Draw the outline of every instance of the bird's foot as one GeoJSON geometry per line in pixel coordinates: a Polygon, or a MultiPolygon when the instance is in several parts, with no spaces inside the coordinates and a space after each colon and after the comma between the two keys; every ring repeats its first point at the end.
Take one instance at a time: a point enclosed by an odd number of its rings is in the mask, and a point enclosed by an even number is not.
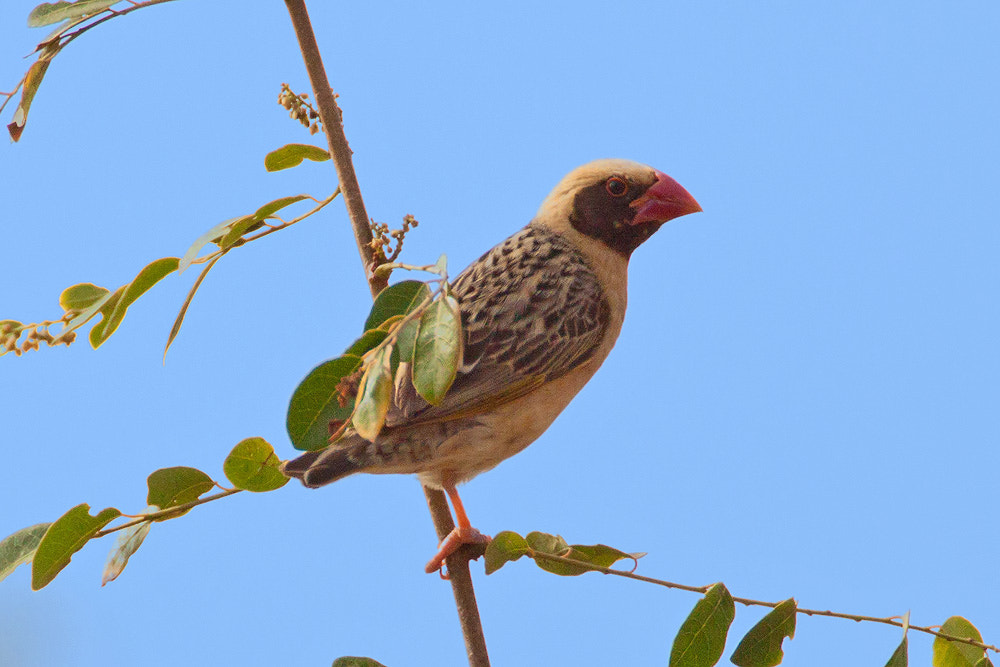
{"type": "Polygon", "coordinates": [[[438,551],[426,566],[425,571],[429,573],[440,571],[442,578],[448,579],[447,571],[443,570],[446,559],[460,548],[466,544],[481,545],[487,545],[491,541],[490,537],[481,533],[474,527],[455,527],[441,543],[438,551]]]}

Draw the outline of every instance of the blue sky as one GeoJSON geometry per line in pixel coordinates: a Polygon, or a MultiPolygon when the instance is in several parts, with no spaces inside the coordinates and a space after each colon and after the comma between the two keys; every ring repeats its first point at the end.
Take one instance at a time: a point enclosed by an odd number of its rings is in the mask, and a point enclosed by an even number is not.
{"type": "MultiPolygon", "coordinates": [[[[647,552],[640,573],[699,586],[722,580],[735,595],[869,615],[911,614],[919,626],[965,614],[993,644],[1000,641],[996,483],[1000,457],[999,187],[1000,119],[1000,11],[994,3],[650,3],[377,4],[312,2],[311,12],[344,119],[370,216],[394,224],[411,212],[422,224],[407,240],[403,259],[420,264],[447,252],[454,272],[524,225],[565,171],[597,157],[628,157],[672,174],[706,210],[667,225],[632,257],[629,316],[616,349],[592,382],[534,446],[462,488],[466,508],[482,531],[557,532],[569,540],[647,552]]],[[[75,41],[50,67],[21,142],[3,148],[0,319],[58,318],[58,292],[76,282],[120,286],[153,258],[181,254],[203,230],[283,195],[332,192],[334,175],[328,163],[267,175],[262,157],[281,144],[311,140],[275,103],[281,81],[305,91],[306,78],[282,3],[168,3],[110,22],[75,41]]],[[[326,664],[339,655],[369,655],[389,665],[462,664],[464,653],[448,585],[421,571],[436,542],[420,489],[413,478],[357,476],[316,492],[292,486],[264,495],[241,494],[156,526],[122,577],[102,589],[99,575],[111,541],[91,542],[47,589],[32,594],[26,567],[0,584],[0,663],[25,665],[326,664]]],[[[4,468],[0,490],[0,535],[57,517],[80,502],[137,513],[145,506],[145,476],[159,467],[190,464],[222,480],[223,457],[243,437],[262,435],[286,458],[294,454],[283,429],[287,399],[305,372],[355,339],[370,303],[342,205],[338,201],[321,216],[226,256],[206,280],[164,365],[160,354],[193,275],[168,278],[133,306],[120,331],[96,352],[84,343],[2,360],[4,468]]],[[[493,664],[661,664],[696,595],[595,575],[563,580],[520,562],[488,577],[473,568],[493,664]]],[[[883,664],[900,639],[895,628],[800,616],[795,640],[785,643],[787,665],[883,664]]],[[[22,27],[33,2],[6,2],[0,22],[0,89],[11,89],[29,63],[21,59],[47,32],[22,27]]],[[[763,611],[739,607],[726,656],[763,611]]],[[[912,635],[911,660],[929,663],[930,639],[912,635]]]]}

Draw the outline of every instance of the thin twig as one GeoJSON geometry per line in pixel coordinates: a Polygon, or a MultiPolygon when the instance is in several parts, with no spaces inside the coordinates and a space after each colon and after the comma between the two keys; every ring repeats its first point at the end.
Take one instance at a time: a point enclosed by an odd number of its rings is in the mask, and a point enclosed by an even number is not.
{"type": "MultiPolygon", "coordinates": [[[[388,285],[388,276],[374,273],[374,255],[371,244],[373,239],[368,217],[352,162],[352,153],[343,130],[342,115],[326,74],[304,0],[285,0],[296,34],[310,80],[321,121],[338,177],[340,186],[371,292],[373,297],[388,285]]],[[[463,549],[447,559],[448,570],[471,667],[489,667],[489,659],[469,567],[470,552],[463,549]]],[[[443,539],[454,527],[443,491],[423,487],[439,539],[443,539]]]]}
{"type": "Polygon", "coordinates": [[[118,531],[146,522],[177,515],[199,505],[229,496],[244,491],[241,489],[230,489],[208,496],[186,503],[172,507],[147,514],[133,520],[108,529],[101,530],[94,534],[91,539],[99,538],[118,531]]]}
{"type": "Polygon", "coordinates": [[[114,10],[108,7],[105,11],[110,13],[103,17],[72,32],[58,37],[61,41],[59,48],[63,48],[72,41],[86,32],[100,24],[117,17],[124,16],[136,10],[155,5],[173,1],[174,0],[146,0],[145,2],[133,3],[133,6],[126,9],[118,10],[114,10]]]}
{"type": "MultiPolygon", "coordinates": [[[[575,559],[533,550],[530,550],[527,555],[532,558],[567,564],[605,574],[613,575],[675,589],[704,594],[711,586],[696,587],[639,575],[632,572],[603,567],[575,559]]],[[[896,617],[877,617],[844,613],[827,610],[816,610],[796,607],[797,613],[813,616],[825,616],[861,622],[875,622],[902,628],[904,623],[896,617]]],[[[990,650],[1000,653],[1000,648],[971,638],[960,637],[934,630],[931,626],[919,626],[909,624],[907,628],[948,640],[968,644],[984,650],[990,650]]],[[[760,606],[772,608],[776,607],[781,603],[756,600],[733,596],[733,600],[746,606],[760,606]]]]}
{"type": "Polygon", "coordinates": [[[329,83],[304,0],[285,0],[295,30],[318,108],[319,113],[348,213],[373,297],[388,285],[387,278],[374,278],[368,273],[374,266],[374,256],[371,245],[373,238],[367,214],[351,157],[352,153],[343,128],[342,113],[336,102],[336,97],[329,83]]]}

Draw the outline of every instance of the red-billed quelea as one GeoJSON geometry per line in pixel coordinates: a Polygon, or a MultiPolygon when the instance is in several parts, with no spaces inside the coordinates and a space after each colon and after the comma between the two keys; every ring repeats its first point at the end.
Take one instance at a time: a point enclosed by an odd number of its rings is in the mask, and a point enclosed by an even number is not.
{"type": "Polygon", "coordinates": [[[405,364],[397,378],[394,402],[382,431],[373,443],[351,432],[331,446],[284,463],[283,472],[310,487],[322,486],[354,473],[416,473],[423,484],[447,491],[455,510],[457,526],[427,566],[428,573],[441,569],[444,559],[463,544],[488,540],[469,523],[455,486],[491,468],[535,442],[600,367],[616,342],[625,316],[627,296],[627,268],[630,254],[665,222],[702,209],[692,196],[672,178],[650,167],[626,160],[608,159],[592,162],[569,172],[544,201],[529,225],[483,255],[454,279],[453,292],[460,304],[464,338],[463,359],[454,383],[441,403],[433,407],[420,398],[407,377],[405,364]]]}

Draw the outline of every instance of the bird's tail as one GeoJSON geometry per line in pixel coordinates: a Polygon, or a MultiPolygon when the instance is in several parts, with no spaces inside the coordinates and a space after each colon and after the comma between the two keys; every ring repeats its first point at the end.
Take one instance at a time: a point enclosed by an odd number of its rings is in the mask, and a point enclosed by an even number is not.
{"type": "Polygon", "coordinates": [[[283,463],[280,468],[281,472],[288,477],[299,479],[306,487],[315,488],[329,484],[354,473],[359,472],[367,466],[364,453],[367,443],[363,442],[348,446],[336,445],[321,450],[311,451],[283,463]]]}

